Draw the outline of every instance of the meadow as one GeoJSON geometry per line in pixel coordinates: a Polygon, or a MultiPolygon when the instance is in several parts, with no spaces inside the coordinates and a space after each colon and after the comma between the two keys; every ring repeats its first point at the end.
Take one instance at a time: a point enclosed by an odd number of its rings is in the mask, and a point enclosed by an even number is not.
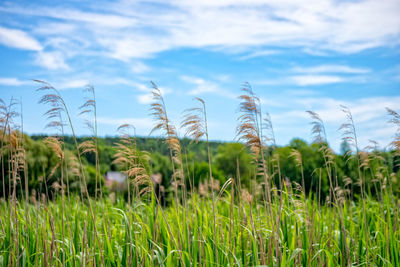
{"type": "Polygon", "coordinates": [[[113,164],[128,177],[126,195],[104,190],[102,159],[97,132],[97,108],[94,87],[88,86],[84,91],[88,95],[80,111],[93,135],[83,141],[77,137],[68,107],[58,90],[46,82],[37,80],[42,103],[49,108],[45,115],[49,120],[48,126],[59,134],[44,138],[43,143],[51,151],[52,159],[46,162],[47,168],[39,171],[27,166],[40,154],[29,152],[27,138],[23,133],[23,119],[17,111],[18,105],[14,100],[1,104],[1,140],[2,194],[0,198],[0,265],[5,266],[400,266],[399,189],[400,116],[396,111],[388,109],[388,121],[397,127],[391,151],[359,148],[353,117],[350,108],[342,107],[347,119],[341,127],[347,146],[346,155],[338,155],[329,146],[323,120],[317,113],[308,110],[314,142],[312,146],[321,166],[309,165],[312,156],[304,150],[291,148],[285,150],[276,146],[272,123],[268,114],[262,114],[260,101],[249,84],[245,84],[242,91],[236,136],[252,163],[245,166],[239,157],[227,163],[233,165],[234,172],[229,176],[217,174],[215,155],[209,141],[206,104],[202,98],[195,98],[195,107],[184,111],[180,126],[193,143],[202,142],[206,177],[199,182],[192,166],[194,157],[188,157],[191,145],[183,145],[175,125],[170,121],[161,91],[152,83],[153,102],[150,107],[154,123],[153,131],[158,133],[167,147],[168,159],[166,163],[171,170],[167,189],[153,176],[155,172],[150,153],[139,149],[133,126],[126,124],[119,127],[120,136],[114,146],[113,164]],[[72,133],[72,144],[67,147],[64,137],[67,130],[72,133]],[[86,155],[91,155],[93,166],[86,166],[86,155]],[[285,175],[290,167],[295,173],[292,178],[285,175]]]}

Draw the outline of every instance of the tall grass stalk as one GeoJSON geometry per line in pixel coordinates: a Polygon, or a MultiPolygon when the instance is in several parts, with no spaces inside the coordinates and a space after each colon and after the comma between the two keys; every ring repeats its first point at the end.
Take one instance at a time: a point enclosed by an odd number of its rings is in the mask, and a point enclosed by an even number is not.
{"type": "MultiPolygon", "coordinates": [[[[320,149],[322,166],[315,169],[309,178],[306,174],[307,157],[300,150],[292,150],[289,156],[295,159],[299,184],[282,179],[280,159],[274,152],[276,145],[270,116],[263,120],[260,102],[249,85],[245,87],[241,100],[237,137],[251,150],[255,167],[245,174],[251,178],[249,189],[244,186],[240,171],[242,167],[236,158],[236,175],[226,179],[219,191],[215,187],[213,176],[213,162],[208,135],[206,105],[202,99],[197,99],[200,106],[186,111],[182,126],[193,140],[205,139],[207,148],[208,178],[213,197],[193,187],[195,179],[189,169],[190,156],[183,154],[177,131],[169,119],[161,92],[153,83],[154,102],[151,107],[157,123],[153,130],[161,130],[169,149],[173,174],[173,200],[171,205],[161,205],[148,162],[149,154],[139,149],[135,139],[128,133],[129,125],[120,126],[121,137],[115,146],[116,152],[114,162],[128,177],[128,204],[122,196],[97,198],[102,182],[96,181],[94,199],[89,196],[83,162],[83,153],[95,153],[96,180],[100,175],[97,138],[97,123],[94,90],[81,109],[83,113],[95,114],[90,124],[94,137],[88,142],[78,143],[66,103],[55,88],[44,82],[38,81],[45,93],[40,102],[51,106],[45,116],[50,119],[49,126],[57,130],[58,135],[48,137],[44,142],[54,152],[56,165],[49,172],[43,167],[43,174],[38,180],[40,186],[36,196],[29,192],[26,143],[23,131],[22,109],[20,126],[17,121],[16,102],[13,98],[9,104],[0,103],[2,186],[4,199],[0,200],[0,266],[259,266],[400,266],[400,253],[399,202],[396,184],[398,175],[388,161],[383,158],[374,143],[370,149],[359,150],[354,122],[350,110],[343,108],[348,120],[343,126],[344,138],[352,143],[356,152],[343,157],[349,160],[344,164],[357,163],[356,175],[360,186],[360,201],[350,178],[338,173],[338,158],[328,144],[323,121],[316,112],[310,112],[316,145],[320,149]],[[67,121],[73,135],[76,154],[69,156],[65,147],[63,116],[67,121]],[[81,179],[84,197],[70,193],[68,178],[71,174],[81,179]],[[329,190],[327,200],[322,199],[322,181],[326,174],[329,190]],[[65,202],[64,187],[68,193],[68,208],[65,202]],[[270,137],[264,136],[263,130],[271,131],[270,137]],[[56,182],[49,185],[50,178],[55,178],[56,182]],[[315,187],[317,192],[306,192],[315,187]],[[186,179],[191,186],[187,191],[186,179]],[[263,123],[271,123],[267,128],[263,123]],[[278,176],[278,186],[274,182],[278,176]],[[273,147],[266,146],[269,141],[273,147]]],[[[388,108],[390,120],[397,128],[392,146],[394,161],[400,154],[400,114],[388,108]]]]}

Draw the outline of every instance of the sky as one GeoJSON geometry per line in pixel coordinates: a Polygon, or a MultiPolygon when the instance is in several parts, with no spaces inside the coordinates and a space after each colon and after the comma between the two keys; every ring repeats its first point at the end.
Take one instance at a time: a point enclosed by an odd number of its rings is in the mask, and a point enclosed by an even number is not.
{"type": "Polygon", "coordinates": [[[90,134],[77,108],[85,101],[84,87],[88,84],[94,85],[97,99],[99,135],[116,135],[119,124],[129,123],[135,126],[138,135],[148,136],[154,123],[149,115],[151,99],[151,81],[155,82],[163,93],[170,118],[176,125],[180,124],[183,111],[196,105],[194,96],[205,99],[209,120],[209,135],[212,140],[234,141],[237,123],[239,100],[243,83],[249,82],[262,103],[262,111],[270,114],[275,133],[276,141],[279,145],[287,145],[295,136],[311,142],[311,120],[306,110],[316,111],[324,121],[329,144],[338,152],[343,132],[338,129],[347,120],[340,107],[344,105],[350,108],[354,118],[360,148],[367,146],[371,140],[377,141],[380,148],[387,149],[397,129],[388,123],[387,107],[400,112],[400,0],[303,0],[251,0],[91,1],[6,1],[0,0],[0,98],[7,102],[12,98],[21,100],[24,131],[30,134],[51,133],[42,114],[49,108],[38,103],[42,94],[32,79],[44,80],[59,89],[69,107],[78,136],[90,134]]]}

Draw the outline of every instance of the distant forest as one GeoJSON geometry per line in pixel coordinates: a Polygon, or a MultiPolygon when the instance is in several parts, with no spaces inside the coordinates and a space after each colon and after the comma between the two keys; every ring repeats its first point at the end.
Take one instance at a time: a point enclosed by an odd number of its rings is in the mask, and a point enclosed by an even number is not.
{"type": "MultiPolygon", "coordinates": [[[[309,194],[319,192],[323,202],[329,191],[329,184],[321,149],[322,144],[310,144],[300,139],[293,139],[287,146],[266,148],[266,156],[269,167],[276,185],[280,175],[288,184],[301,184],[303,174],[305,191],[309,194]],[[300,152],[304,160],[300,170],[296,152],[300,152]],[[273,169],[279,166],[279,173],[273,169]]],[[[241,184],[248,189],[254,186],[256,182],[251,154],[247,147],[241,143],[225,142],[210,142],[210,148],[213,178],[222,185],[227,179],[240,177],[241,184]],[[240,166],[239,171],[236,166],[240,166]]],[[[57,182],[57,171],[52,173],[57,163],[57,156],[45,142],[47,135],[25,135],[25,144],[29,173],[29,188],[42,193],[46,191],[51,195],[57,182]]],[[[149,154],[146,165],[150,173],[161,174],[162,179],[161,183],[167,195],[171,192],[172,174],[168,146],[163,138],[141,137],[133,138],[138,151],[144,151],[149,154]]],[[[200,184],[206,181],[209,174],[209,167],[207,161],[207,147],[205,141],[193,142],[189,139],[183,138],[181,142],[187,182],[187,187],[196,187],[196,191],[200,184]]],[[[375,173],[380,173],[373,168],[379,168],[383,160],[388,168],[387,172],[400,177],[399,166],[395,163],[399,160],[395,153],[375,150],[365,154],[360,160],[368,160],[368,168],[361,169],[367,182],[367,189],[374,197],[380,189],[379,184],[372,182],[376,180],[375,173]]],[[[360,188],[356,184],[358,169],[356,159],[349,154],[350,149],[347,144],[343,142],[341,152],[335,156],[335,167],[334,174],[341,186],[348,188],[352,195],[357,197],[360,188]]],[[[117,153],[116,144],[120,141],[120,137],[99,137],[97,140],[100,171],[98,175],[102,184],[104,184],[104,175],[109,171],[120,171],[120,167],[113,162],[117,153]]],[[[66,168],[70,168],[68,174],[70,191],[78,193],[83,188],[72,167],[77,164],[74,152],[74,139],[70,136],[65,136],[61,138],[65,147],[66,168]]],[[[83,153],[82,157],[88,179],[88,189],[91,195],[95,193],[95,153],[83,153]]],[[[1,178],[6,183],[5,190],[0,187],[0,195],[8,195],[9,181],[7,168],[8,164],[6,158],[3,162],[3,166],[5,179],[1,178]]],[[[92,137],[79,137],[77,140],[80,145],[92,137]]],[[[393,184],[394,193],[398,194],[400,190],[400,185],[393,184]]],[[[104,194],[109,193],[109,188],[103,187],[104,194]]],[[[21,189],[25,187],[23,178],[21,189]]]]}

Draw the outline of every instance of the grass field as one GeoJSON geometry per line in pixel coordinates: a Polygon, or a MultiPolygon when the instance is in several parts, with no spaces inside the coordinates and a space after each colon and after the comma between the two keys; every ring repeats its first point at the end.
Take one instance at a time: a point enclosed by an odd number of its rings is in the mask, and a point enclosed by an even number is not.
{"type": "MultiPolygon", "coordinates": [[[[327,199],[321,199],[320,190],[306,192],[303,171],[304,160],[300,152],[294,150],[290,156],[296,159],[298,169],[302,179],[301,183],[290,182],[281,177],[279,161],[267,155],[267,146],[263,139],[263,122],[258,99],[249,86],[245,86],[241,100],[237,132],[238,139],[247,145],[254,161],[253,180],[248,188],[242,186],[238,163],[238,175],[227,179],[220,187],[216,186],[213,179],[208,180],[208,187],[196,188],[187,183],[191,177],[176,129],[169,119],[163,97],[154,83],[153,92],[154,101],[151,108],[155,123],[154,130],[160,131],[170,149],[170,161],[173,171],[169,205],[162,205],[146,162],[147,154],[137,150],[134,138],[124,132],[128,125],[121,125],[122,134],[114,160],[129,177],[127,202],[120,196],[103,196],[97,177],[101,177],[98,165],[96,107],[93,87],[88,88],[93,95],[83,106],[82,113],[94,114],[91,124],[93,139],[79,144],[75,142],[74,162],[67,161],[62,139],[65,127],[69,127],[75,137],[67,106],[57,90],[45,82],[38,81],[44,94],[41,103],[49,105],[50,126],[60,130],[60,135],[47,138],[46,143],[57,154],[58,161],[48,177],[56,176],[58,182],[45,187],[45,192],[31,192],[23,181],[28,178],[23,136],[10,121],[16,115],[5,104],[1,145],[3,194],[6,194],[4,165],[8,165],[8,194],[0,198],[0,265],[5,266],[258,266],[400,266],[399,199],[392,189],[397,182],[396,173],[390,172],[387,163],[372,152],[358,150],[356,131],[350,110],[344,107],[348,120],[342,127],[347,139],[354,147],[351,157],[356,163],[357,177],[351,177],[357,183],[351,184],[351,178],[338,177],[335,164],[335,154],[328,146],[322,119],[316,113],[309,111],[313,125],[312,132],[319,144],[324,166],[319,172],[324,171],[328,181],[329,193],[327,199]],[[81,158],[84,153],[95,153],[96,195],[89,196],[86,173],[81,158]],[[68,176],[73,173],[81,180],[81,195],[69,193],[68,176]],[[376,179],[368,181],[376,189],[373,196],[366,188],[366,172],[371,172],[376,179]],[[50,189],[58,193],[52,200],[47,193],[50,189]]],[[[202,99],[197,99],[198,107],[186,111],[182,126],[194,141],[201,139],[208,143],[206,104],[202,99]]],[[[393,122],[400,126],[400,116],[394,111],[388,110],[393,122]]],[[[398,135],[393,143],[395,151],[399,153],[400,141],[398,135]]],[[[208,146],[209,174],[212,178],[212,161],[208,146]]],[[[267,118],[268,129],[272,130],[272,123],[267,118]]]]}
{"type": "Polygon", "coordinates": [[[230,192],[216,200],[215,211],[217,228],[214,236],[212,201],[194,196],[177,208],[171,207],[161,210],[154,201],[147,204],[137,200],[131,205],[127,205],[124,201],[92,203],[96,220],[96,230],[90,216],[88,206],[76,198],[63,208],[61,198],[53,202],[38,202],[34,204],[19,203],[16,208],[5,203],[1,203],[1,252],[0,263],[4,266],[86,266],[102,265],[111,266],[213,266],[217,264],[223,266],[277,265],[278,258],[280,266],[334,266],[350,264],[359,266],[399,266],[400,236],[397,209],[389,195],[385,195],[383,203],[366,200],[366,212],[367,228],[365,232],[362,208],[356,203],[346,203],[342,208],[344,225],[346,236],[341,233],[341,222],[334,207],[320,206],[316,201],[306,200],[290,191],[283,193],[282,202],[276,200],[270,205],[275,218],[271,220],[263,205],[250,202],[244,199],[233,205],[230,192]]]}

